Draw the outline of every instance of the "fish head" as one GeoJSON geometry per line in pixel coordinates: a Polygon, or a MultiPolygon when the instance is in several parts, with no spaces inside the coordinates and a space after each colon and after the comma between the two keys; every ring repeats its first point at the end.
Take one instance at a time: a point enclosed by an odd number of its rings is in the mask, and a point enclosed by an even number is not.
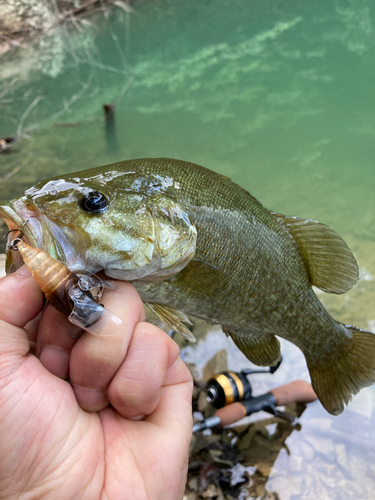
{"type": "MultiPolygon", "coordinates": [[[[194,255],[197,233],[195,226],[189,220],[188,209],[180,205],[172,196],[161,189],[150,189],[150,183],[137,182],[137,174],[133,172],[129,176],[78,175],[60,177],[42,182],[27,190],[23,196],[9,202],[0,202],[0,216],[4,218],[9,230],[16,229],[23,230],[25,242],[44,251],[67,266],[73,272],[95,273],[104,270],[108,276],[129,280],[153,280],[165,279],[185,267],[194,255]]],[[[18,235],[14,231],[8,234],[7,263],[7,272],[13,272],[21,263],[10,249],[10,242],[18,235]]]]}

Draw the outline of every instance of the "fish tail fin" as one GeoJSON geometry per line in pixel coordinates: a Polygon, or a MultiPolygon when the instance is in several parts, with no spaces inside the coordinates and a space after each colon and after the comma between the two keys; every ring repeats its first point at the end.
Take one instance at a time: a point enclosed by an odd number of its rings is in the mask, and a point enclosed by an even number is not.
{"type": "Polygon", "coordinates": [[[309,369],[313,388],[322,404],[328,412],[334,415],[340,414],[344,408],[344,404],[347,404],[356,393],[375,382],[375,334],[350,325],[343,325],[350,333],[351,337],[346,346],[338,351],[331,357],[327,360],[311,363],[307,357],[307,362],[309,369]]]}

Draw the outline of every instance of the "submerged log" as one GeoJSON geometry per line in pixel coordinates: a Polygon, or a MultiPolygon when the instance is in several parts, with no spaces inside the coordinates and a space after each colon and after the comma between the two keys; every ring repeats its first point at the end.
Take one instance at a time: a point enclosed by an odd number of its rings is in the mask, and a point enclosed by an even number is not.
{"type": "Polygon", "coordinates": [[[105,118],[105,136],[107,147],[107,153],[110,154],[116,153],[118,149],[118,145],[115,124],[115,114],[114,112],[115,108],[115,104],[104,104],[102,106],[105,118]]]}

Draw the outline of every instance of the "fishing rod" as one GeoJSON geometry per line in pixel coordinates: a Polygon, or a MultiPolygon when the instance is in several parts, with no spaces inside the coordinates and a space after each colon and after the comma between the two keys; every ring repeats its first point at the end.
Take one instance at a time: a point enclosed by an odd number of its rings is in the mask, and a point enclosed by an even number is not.
{"type": "Polygon", "coordinates": [[[277,408],[279,406],[284,406],[291,403],[307,403],[315,401],[317,397],[311,385],[302,380],[297,380],[278,387],[262,395],[237,401],[221,407],[215,411],[214,415],[193,425],[193,433],[217,426],[224,427],[232,424],[253,413],[263,410],[292,422],[295,417],[282,411],[277,408]]]}

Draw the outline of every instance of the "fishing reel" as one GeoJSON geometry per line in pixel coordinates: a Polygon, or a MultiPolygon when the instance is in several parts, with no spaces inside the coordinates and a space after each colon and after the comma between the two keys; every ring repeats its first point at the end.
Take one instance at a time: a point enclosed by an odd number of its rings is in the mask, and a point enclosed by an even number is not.
{"type": "MultiPolygon", "coordinates": [[[[287,405],[293,403],[300,403],[305,404],[315,401],[317,397],[311,385],[302,380],[296,380],[275,388],[264,394],[254,397],[250,397],[227,405],[217,409],[214,414],[210,417],[194,423],[193,428],[193,433],[216,427],[224,427],[233,424],[254,413],[261,411],[265,411],[277,417],[282,418],[290,423],[294,422],[295,416],[280,410],[278,407],[287,405]]],[[[259,374],[259,371],[254,372],[259,374]]]]}
{"type": "Polygon", "coordinates": [[[218,409],[233,403],[248,399],[252,397],[252,387],[248,376],[257,373],[275,373],[282,361],[281,359],[276,365],[263,369],[246,369],[239,372],[225,371],[213,375],[207,382],[205,388],[207,400],[208,402],[218,409]]]}
{"type": "Polygon", "coordinates": [[[317,400],[316,395],[310,384],[302,380],[296,380],[270,390],[266,393],[253,397],[251,384],[248,376],[255,373],[274,373],[280,367],[281,359],[276,365],[263,369],[247,369],[240,372],[224,371],[214,375],[206,384],[205,389],[207,400],[217,409],[212,416],[197,422],[193,426],[193,433],[214,427],[224,427],[233,424],[254,413],[264,411],[292,423],[295,419],[294,415],[282,411],[278,407],[287,405],[291,403],[301,403],[305,404],[317,400]]]}

